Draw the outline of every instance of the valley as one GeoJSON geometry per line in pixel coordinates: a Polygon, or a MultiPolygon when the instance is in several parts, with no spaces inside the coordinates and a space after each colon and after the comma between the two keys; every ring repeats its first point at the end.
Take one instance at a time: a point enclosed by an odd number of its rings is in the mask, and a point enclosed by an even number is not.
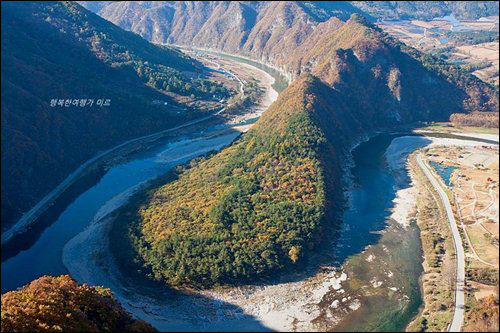
{"type": "MultiPolygon", "coordinates": [[[[23,215],[17,223],[1,234],[2,245],[8,242],[17,234],[25,232],[29,229],[31,224],[66,190],[76,181],[84,175],[118,157],[140,149],[157,141],[172,133],[187,127],[193,127],[198,124],[208,123],[219,118],[232,115],[230,109],[234,107],[235,102],[229,102],[225,107],[220,107],[218,111],[198,119],[184,123],[175,127],[151,134],[129,140],[118,145],[101,153],[87,161],[71,174],[52,191],[40,200],[36,205],[23,215]]],[[[273,79],[261,74],[261,72],[257,72],[260,76],[260,81],[266,88],[265,98],[262,98],[262,104],[257,107],[252,104],[258,101],[253,101],[246,107],[257,109],[254,113],[241,115],[236,123],[242,122],[249,118],[262,114],[262,108],[266,109],[266,105],[270,105],[275,95],[270,92],[273,79]]],[[[247,88],[245,84],[240,81],[236,90],[240,90],[242,95],[247,88]]],[[[219,65],[216,69],[220,70],[219,65]]]]}
{"type": "Polygon", "coordinates": [[[488,2],[242,1],[110,2],[2,2],[2,164],[2,331],[323,331],[346,332],[379,331],[496,331],[498,324],[498,120],[498,2],[488,2]],[[93,102],[81,108],[79,96],[93,102]]]}
{"type": "Polygon", "coordinates": [[[416,20],[383,21],[377,24],[385,31],[406,44],[428,53],[436,54],[444,58],[449,62],[459,65],[467,71],[486,81],[498,86],[499,61],[498,56],[499,51],[498,32],[498,16],[483,17],[476,20],[458,20],[454,15],[441,18],[435,18],[431,21],[416,20]]]}
{"type": "MultiPolygon", "coordinates": [[[[64,247],[63,260],[71,275],[81,282],[106,286],[112,289],[120,302],[132,313],[148,321],[161,330],[173,331],[178,330],[217,331],[235,328],[240,331],[295,330],[324,330],[353,331],[362,329],[377,330],[401,330],[417,312],[420,302],[419,280],[420,260],[413,255],[420,247],[411,209],[404,200],[415,200],[403,194],[409,185],[403,161],[415,149],[429,145],[432,139],[417,136],[409,137],[415,143],[410,147],[397,135],[377,137],[355,149],[349,207],[341,218],[345,222],[339,235],[332,234],[332,242],[320,248],[319,255],[301,272],[277,280],[263,281],[257,285],[201,291],[197,290],[176,290],[138,280],[127,273],[110,253],[109,235],[113,235],[113,219],[117,224],[115,211],[132,195],[133,188],[115,197],[100,209],[92,224],[64,247]],[[366,194],[375,191],[386,195],[371,203],[366,194]],[[370,224],[358,224],[360,217],[369,218],[370,224]],[[389,313],[386,305],[383,309],[379,306],[388,302],[394,306],[389,313]],[[386,161],[377,162],[375,155],[385,157],[386,161]],[[393,215],[387,210],[391,207],[396,207],[393,215]],[[405,216],[395,212],[408,210],[405,216]],[[374,263],[369,270],[365,263],[374,263]],[[386,164],[394,166],[387,170],[386,164]],[[401,150],[401,144],[408,148],[401,150]],[[333,242],[338,236],[340,241],[333,242]]],[[[444,141],[436,138],[438,146],[444,141]]]]}
{"type": "MultiPolygon", "coordinates": [[[[293,278],[300,282],[284,281],[269,287],[259,285],[219,291],[207,291],[195,296],[165,289],[160,312],[153,317],[144,311],[154,313],[159,310],[145,304],[157,304],[158,300],[150,299],[150,286],[136,285],[119,267],[110,253],[107,237],[112,230],[111,223],[118,209],[154,175],[159,175],[173,165],[185,162],[216,147],[226,145],[238,136],[238,131],[245,131],[249,125],[226,128],[215,125],[212,130],[204,130],[200,137],[193,136],[202,126],[194,124],[186,129],[177,129],[185,139],[165,138],[166,144],[154,145],[149,158],[142,149],[135,148],[138,153],[131,153],[124,161],[108,170],[106,175],[86,193],[82,194],[72,203],[55,223],[45,231],[31,248],[2,263],[2,286],[8,290],[45,274],[57,275],[69,273],[80,282],[110,287],[121,304],[127,304],[127,310],[163,329],[223,329],[237,324],[228,318],[244,323],[241,329],[269,329],[286,330],[327,329],[335,326],[353,329],[364,327],[403,327],[418,307],[418,263],[400,256],[384,260],[384,253],[402,251],[392,247],[405,245],[405,252],[409,259],[414,251],[418,251],[419,244],[411,240],[417,232],[408,220],[396,222],[391,219],[386,226],[387,208],[392,206],[395,193],[389,190],[386,198],[378,203],[378,210],[369,204],[364,211],[347,211],[342,219],[347,223],[338,233],[332,230],[332,243],[321,248],[320,257],[310,264],[305,276],[299,274],[293,278]],[[378,305],[389,300],[395,304],[394,312],[404,309],[399,326],[390,326],[377,312],[378,305]],[[188,309],[201,300],[204,305],[196,314],[206,313],[206,319],[198,318],[194,327],[188,309]],[[373,214],[370,225],[359,225],[355,222],[367,214],[373,214]],[[186,305],[177,310],[170,309],[171,298],[186,305]],[[397,267],[405,262],[409,273],[400,277],[397,267]],[[31,265],[29,271],[22,270],[26,262],[44,263],[37,268],[31,265]],[[380,262],[366,273],[363,267],[366,262],[380,262]],[[23,273],[10,282],[8,277],[13,270],[23,273]],[[317,309],[304,318],[305,309],[314,305],[317,309]],[[412,283],[403,288],[400,282],[414,279],[412,283]],[[166,305],[168,315],[158,322],[156,318],[163,315],[166,305]],[[381,233],[381,238],[369,236],[375,230],[381,233]],[[359,322],[359,316],[370,314],[365,321],[359,322]],[[296,310],[288,311],[289,305],[296,303],[296,310]],[[215,317],[209,314],[222,306],[215,317]],[[134,169],[142,171],[133,178],[134,169]],[[358,239],[360,232],[366,232],[366,236],[358,239]],[[111,183],[118,187],[110,192],[111,183]],[[324,299],[331,299],[333,303],[325,303],[324,299]],[[62,261],[48,262],[61,257],[62,261]],[[143,173],[151,168],[151,175],[143,173]],[[396,242],[395,235],[403,238],[396,242]],[[376,267],[386,267],[381,272],[376,267]],[[177,324],[170,319],[176,317],[177,324]],[[77,217],[81,222],[74,224],[77,217]],[[297,291],[290,295],[290,289],[297,291]],[[337,237],[342,241],[334,242],[337,237]],[[358,288],[363,286],[361,294],[358,288]],[[146,163],[153,163],[149,168],[146,163]],[[322,268],[317,271],[319,263],[322,268]],[[116,276],[108,274],[116,272],[116,276]]],[[[400,179],[402,170],[394,170],[384,176],[373,176],[371,169],[360,171],[353,169],[354,177],[364,183],[368,179],[384,179],[404,187],[405,179],[400,179]]],[[[362,207],[367,193],[395,187],[384,182],[373,184],[358,190],[352,189],[350,207],[362,207]]],[[[393,137],[376,140],[362,151],[371,151],[375,146],[382,155],[393,137]]],[[[273,81],[268,79],[263,85],[269,93],[273,81]]],[[[361,152],[354,156],[364,156],[369,161],[378,159],[361,152]]],[[[268,100],[256,110],[266,108],[272,100],[268,100]]],[[[249,112],[249,119],[261,113],[249,112]]],[[[257,77],[267,77],[255,69],[257,77]]],[[[370,166],[381,172],[380,166],[370,166]]],[[[245,125],[246,119],[238,118],[245,125]]]]}
{"type": "Polygon", "coordinates": [[[227,88],[211,81],[210,77],[203,73],[202,65],[177,51],[153,45],[134,34],[126,32],[71,2],[23,2],[17,5],[4,1],[2,21],[5,27],[2,31],[2,69],[4,85],[2,92],[2,119],[4,158],[2,193],[2,232],[8,228],[84,162],[109,149],[131,139],[147,135],[213,114],[221,108],[213,99],[219,100],[232,94],[227,88]],[[197,94],[200,104],[194,107],[183,103],[179,95],[197,94]],[[20,167],[30,160],[30,168],[20,167]],[[48,172],[55,168],[59,172],[48,172]],[[103,107],[103,100],[109,103],[103,107]],[[26,111],[20,115],[19,109],[26,111]],[[48,122],[51,126],[43,128],[48,122]]]}
{"type": "MultiPolygon", "coordinates": [[[[197,156],[206,154],[219,149],[227,145],[248,129],[248,125],[255,121],[255,112],[269,105],[273,100],[261,98],[264,104],[249,107],[246,115],[239,115],[239,122],[230,121],[226,124],[223,119],[211,118],[183,125],[176,129],[171,129],[143,138],[136,139],[132,145],[100,161],[101,166],[104,170],[104,174],[97,181],[91,178],[84,193],[78,193],[63,209],[56,221],[40,233],[31,234],[24,223],[12,229],[12,233],[4,233],[2,237],[11,237],[17,232],[22,233],[28,231],[28,236],[21,234],[21,237],[27,237],[31,239],[28,251],[18,252],[25,249],[17,249],[14,242],[11,253],[16,256],[10,259],[2,258],[3,275],[2,280],[2,291],[11,290],[23,285],[37,277],[48,274],[55,275],[63,274],[67,270],[60,260],[63,246],[79,228],[85,228],[91,220],[93,216],[104,202],[95,201],[98,197],[106,201],[128,188],[161,175],[176,165],[183,164],[197,156]],[[10,272],[18,270],[22,271],[27,262],[39,262],[43,264],[38,268],[32,267],[26,271],[26,277],[13,276],[9,281],[10,272]],[[129,160],[132,156],[137,156],[140,162],[130,163],[128,167],[121,165],[129,160]],[[79,211],[89,209],[94,206],[95,211],[82,215],[79,211]],[[144,158],[144,151],[152,150],[149,158],[144,158]],[[99,190],[105,192],[95,198],[94,192],[99,190]],[[73,207],[75,200],[81,202],[81,206],[73,207]],[[164,151],[164,156],[154,157],[164,151]],[[134,172],[128,168],[140,168],[134,172]],[[137,175],[132,178],[130,172],[137,175]],[[74,222],[75,217],[81,222],[74,222]],[[47,261],[54,262],[48,266],[47,261]],[[62,225],[65,230],[59,231],[62,225]],[[54,232],[59,235],[55,239],[54,232]],[[117,188],[110,187],[113,183],[117,188]]],[[[259,77],[263,80],[260,84],[266,95],[276,96],[276,93],[271,93],[274,80],[271,76],[260,69],[246,70],[254,73],[254,77],[259,77]]],[[[42,201],[39,207],[34,207],[34,213],[46,203],[42,201]]],[[[76,172],[85,172],[85,165],[76,172]]],[[[74,177],[85,177],[76,173],[74,177]]],[[[66,187],[61,186],[62,193],[66,187]]]]}
{"type": "Polygon", "coordinates": [[[353,176],[359,178],[352,186],[352,208],[345,213],[346,224],[340,232],[342,241],[337,246],[333,239],[337,237],[332,233],[331,241],[321,249],[321,258],[317,258],[303,270],[281,280],[263,281],[257,285],[206,291],[161,289],[156,285],[149,285],[140,280],[132,279],[118,267],[106,246],[106,233],[110,232],[110,223],[116,216],[105,217],[69,243],[65,249],[65,259],[70,271],[78,280],[111,287],[123,304],[129,304],[129,310],[152,323],[161,330],[223,331],[233,327],[240,331],[259,330],[328,330],[341,322],[344,329],[354,330],[362,328],[400,329],[418,307],[418,281],[419,261],[412,254],[419,246],[414,237],[416,230],[414,226],[403,226],[398,222],[390,220],[386,226],[387,208],[392,206],[394,179],[391,172],[387,172],[383,164],[374,163],[373,155],[367,156],[366,151],[376,150],[377,156],[382,156],[394,136],[385,136],[366,144],[356,155],[360,165],[370,165],[355,167],[353,176]],[[389,301],[394,302],[393,314],[406,309],[401,315],[400,322],[388,321],[388,313],[382,313],[377,305],[389,301]],[[366,194],[375,188],[385,191],[383,199],[371,205],[367,202],[366,194]],[[371,217],[370,223],[360,225],[356,221],[367,214],[371,217]],[[365,262],[375,262],[373,269],[365,272],[363,267],[365,262]],[[378,172],[385,173],[381,181],[372,176],[378,172]],[[84,268],[74,259],[83,255],[84,268]],[[401,253],[397,256],[385,258],[385,253],[401,253]],[[383,238],[369,234],[378,230],[383,238]],[[404,281],[413,281],[408,285],[400,285],[404,281]],[[356,207],[363,207],[367,207],[361,211],[356,207]],[[366,317],[361,323],[359,317],[366,317]],[[361,250],[368,244],[366,251],[361,250]],[[406,266],[403,271],[400,265],[406,266]]]}

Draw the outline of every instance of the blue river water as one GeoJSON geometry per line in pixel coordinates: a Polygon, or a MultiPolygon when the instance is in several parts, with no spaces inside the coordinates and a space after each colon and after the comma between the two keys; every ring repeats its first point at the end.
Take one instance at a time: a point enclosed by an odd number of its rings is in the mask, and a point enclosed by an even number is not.
{"type": "MultiPolygon", "coordinates": [[[[346,330],[368,327],[372,325],[390,330],[400,329],[404,327],[416,312],[420,303],[418,280],[420,273],[420,257],[414,255],[420,251],[417,230],[413,228],[408,232],[399,231],[387,239],[378,232],[388,228],[387,217],[396,193],[396,181],[391,171],[387,169],[384,153],[395,136],[382,135],[374,138],[358,147],[354,152],[355,165],[353,173],[356,186],[352,193],[352,206],[344,213],[344,223],[349,226],[338,241],[346,245],[336,252],[336,260],[343,262],[358,255],[368,246],[375,248],[387,247],[399,254],[382,263],[387,267],[400,267],[400,273],[394,268],[395,276],[409,289],[405,292],[411,296],[412,301],[402,310],[397,306],[383,306],[395,300],[389,297],[366,298],[362,313],[364,318],[348,318],[340,327],[346,330]],[[387,322],[389,316],[392,320],[387,322]]],[[[233,141],[240,133],[224,126],[216,125],[175,139],[168,139],[152,148],[131,155],[124,161],[111,167],[98,182],[68,205],[54,223],[47,227],[32,246],[2,263],[1,275],[2,283],[2,293],[22,286],[43,275],[59,275],[69,273],[62,260],[64,246],[74,237],[85,230],[101,207],[108,201],[124,191],[142,182],[162,175],[174,166],[181,164],[197,156],[219,149],[233,141]]],[[[359,280],[368,284],[374,273],[368,270],[366,273],[357,273],[359,280]]],[[[259,331],[268,329],[257,326],[259,331]]]]}
{"type": "MultiPolygon", "coordinates": [[[[232,143],[240,134],[228,125],[220,123],[208,125],[203,129],[198,125],[187,131],[182,129],[178,135],[163,139],[153,146],[128,156],[126,161],[112,166],[96,182],[89,180],[90,186],[64,206],[60,208],[60,213],[55,214],[54,221],[49,221],[48,226],[32,241],[33,234],[29,236],[29,242],[22,239],[14,255],[5,260],[2,255],[1,274],[1,293],[18,288],[43,275],[59,275],[69,273],[62,261],[62,251],[66,243],[86,228],[92,221],[95,215],[104,204],[117,195],[130,188],[140,183],[163,175],[174,167],[182,164],[194,158],[222,148],[232,143]]],[[[278,72],[267,66],[237,57],[231,57],[232,60],[248,63],[266,72],[273,77],[281,86],[275,88],[278,92],[285,88],[287,84],[278,72]]],[[[258,118],[251,118],[234,125],[247,125],[255,122],[258,118]]]]}
{"type": "Polygon", "coordinates": [[[62,261],[62,249],[68,241],[87,227],[101,206],[116,195],[137,184],[162,175],[176,165],[182,164],[195,157],[223,147],[230,144],[240,133],[229,129],[221,133],[221,126],[218,125],[187,136],[164,142],[150,150],[133,154],[124,162],[110,168],[102,178],[96,184],[76,198],[62,213],[55,222],[48,226],[30,248],[1,263],[1,285],[2,293],[18,288],[43,275],[56,275],[67,274],[67,270],[62,261]]]}
{"type": "Polygon", "coordinates": [[[451,182],[451,177],[456,167],[450,166],[445,166],[433,161],[430,161],[431,166],[432,166],[443,180],[446,185],[446,186],[450,187],[452,185],[451,182]]]}

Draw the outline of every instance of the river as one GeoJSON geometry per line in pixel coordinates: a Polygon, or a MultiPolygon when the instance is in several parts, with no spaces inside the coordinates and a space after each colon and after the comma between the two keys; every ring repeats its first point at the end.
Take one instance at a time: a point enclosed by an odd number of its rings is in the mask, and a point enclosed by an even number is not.
{"type": "Polygon", "coordinates": [[[420,246],[415,225],[405,228],[387,218],[398,188],[396,174],[388,168],[384,157],[388,147],[394,137],[384,136],[375,137],[354,150],[353,187],[351,191],[351,204],[344,214],[344,226],[339,244],[332,252],[331,262],[324,263],[340,266],[342,270],[319,275],[308,274],[297,281],[246,290],[238,289],[229,293],[188,295],[164,290],[153,296],[142,286],[135,286],[122,275],[108,253],[106,237],[110,228],[105,215],[124,202],[135,186],[164,173],[175,165],[183,163],[196,156],[229,144],[240,134],[229,129],[221,131],[221,126],[215,126],[200,133],[193,133],[179,138],[169,139],[151,149],[134,154],[125,161],[110,168],[98,183],[77,197],[63,212],[55,222],[45,229],[33,246],[2,263],[2,292],[15,289],[42,275],[57,275],[69,273],[79,281],[111,288],[119,300],[128,310],[163,330],[178,331],[201,330],[228,331],[233,328],[244,331],[286,330],[291,327],[287,315],[300,316],[308,303],[315,303],[316,309],[303,319],[310,322],[334,307],[321,303],[325,296],[342,299],[350,297],[347,308],[357,309],[361,305],[360,310],[342,314],[334,313],[320,324],[324,328],[337,324],[344,330],[372,327],[394,330],[401,330],[416,312],[420,303],[418,280],[420,273],[420,246]],[[384,283],[383,287],[373,288],[384,291],[370,296],[360,294],[355,286],[384,283]],[[287,298],[291,290],[295,290],[294,300],[287,298]],[[387,251],[395,255],[384,256],[387,251]],[[343,292],[342,298],[335,293],[343,292]],[[290,307],[279,308],[287,303],[290,307]],[[275,309],[270,306],[274,301],[275,309]]]}
{"type": "Polygon", "coordinates": [[[418,230],[415,224],[403,225],[390,217],[397,193],[410,185],[402,162],[391,168],[389,160],[405,158],[408,152],[426,145],[431,141],[420,137],[403,155],[401,149],[391,149],[391,145],[400,135],[379,135],[360,145],[353,151],[352,186],[350,190],[350,204],[342,216],[343,226],[339,241],[333,247],[320,250],[326,254],[319,262],[329,268],[319,271],[311,269],[268,285],[260,285],[201,292],[180,292],[146,284],[129,278],[125,272],[121,271],[109,252],[108,244],[112,218],[112,210],[120,206],[133,191],[129,191],[107,202],[89,228],[79,234],[64,246],[63,261],[74,278],[81,282],[109,287],[118,299],[129,311],[163,331],[256,331],[325,330],[354,331],[358,330],[395,331],[403,330],[421,305],[419,282],[421,271],[421,252],[418,230]]]}
{"type": "Polygon", "coordinates": [[[126,272],[120,272],[113,258],[109,255],[108,240],[113,210],[126,202],[127,198],[143,184],[165,173],[170,169],[195,157],[228,146],[241,133],[226,125],[212,125],[207,128],[196,127],[177,136],[166,138],[154,145],[133,154],[106,170],[93,185],[75,197],[29,247],[1,263],[1,293],[18,288],[43,275],[70,274],[80,282],[109,287],[126,309],[164,331],[215,331],[324,330],[353,331],[361,330],[402,331],[421,306],[419,279],[421,272],[421,247],[415,223],[403,224],[391,217],[391,210],[399,192],[409,187],[410,181],[403,163],[392,164],[396,152],[400,160],[410,152],[428,144],[429,140],[422,137],[405,151],[391,147],[401,135],[379,135],[353,149],[353,166],[350,170],[349,204],[342,216],[343,226],[338,239],[331,248],[326,247],[321,269],[297,273],[293,278],[270,284],[201,292],[177,292],[166,288],[152,290],[127,279],[126,272]]]}
{"type": "MultiPolygon", "coordinates": [[[[214,119],[207,119],[205,127],[199,123],[177,130],[153,144],[146,144],[141,151],[129,155],[126,159],[108,168],[100,167],[85,176],[66,192],[83,191],[79,193],[66,193],[39,218],[32,228],[2,248],[1,293],[18,288],[41,276],[67,274],[68,270],[62,262],[62,249],[67,242],[86,228],[103,205],[114,197],[138,184],[162,175],[172,168],[196,157],[228,145],[241,134],[234,127],[253,124],[258,118],[248,118],[239,123],[230,125],[214,122],[214,119]]],[[[275,82],[282,79],[276,71],[261,64],[257,70],[264,71],[275,82]]],[[[269,105],[273,100],[266,101],[269,105]]],[[[238,57],[232,57],[236,62],[238,57]]],[[[245,59],[240,60],[247,63],[245,59]]]]}
{"type": "Polygon", "coordinates": [[[195,157],[220,148],[231,143],[240,133],[236,131],[228,130],[221,133],[219,128],[205,129],[203,136],[196,133],[168,141],[148,151],[138,153],[129,157],[127,161],[112,167],[106,173],[96,184],[76,198],[61,214],[56,221],[46,228],[35,243],[30,248],[3,262],[1,269],[1,282],[2,293],[19,287],[43,275],[57,275],[69,273],[62,262],[62,249],[68,241],[86,228],[100,209],[106,202],[122,192],[135,185],[163,174],[176,165],[182,164],[195,157]]]}

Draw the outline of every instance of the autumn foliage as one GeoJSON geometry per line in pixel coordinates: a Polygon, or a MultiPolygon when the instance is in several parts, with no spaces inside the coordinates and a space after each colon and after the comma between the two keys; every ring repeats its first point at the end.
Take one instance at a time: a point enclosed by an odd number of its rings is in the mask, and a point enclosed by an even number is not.
{"type": "Polygon", "coordinates": [[[466,324],[463,330],[465,332],[498,332],[499,326],[499,304],[498,295],[492,295],[478,301],[475,301],[476,304],[471,308],[467,314],[466,324]]]}
{"type": "Polygon", "coordinates": [[[160,90],[167,90],[174,93],[199,97],[227,97],[227,89],[206,79],[201,72],[201,64],[173,49],[153,45],[137,35],[125,31],[84,9],[75,2],[37,1],[10,2],[1,2],[1,54],[2,100],[1,115],[2,149],[1,228],[11,225],[84,162],[101,152],[127,140],[169,128],[205,114],[203,110],[182,107],[160,90]],[[51,104],[52,100],[73,101],[70,105],[62,107],[51,104]],[[98,99],[110,99],[110,105],[101,107],[97,105],[98,99]],[[161,105],[153,104],[161,100],[161,105]]]}
{"type": "Polygon", "coordinates": [[[178,175],[178,179],[150,191],[146,198],[137,205],[137,210],[119,216],[117,225],[130,225],[130,229],[121,233],[127,234],[134,249],[136,260],[148,275],[172,285],[211,286],[216,284],[237,283],[254,278],[267,276],[272,272],[298,264],[319,237],[326,208],[326,185],[325,177],[332,177],[334,173],[322,159],[322,152],[329,151],[327,161],[335,160],[335,154],[329,150],[330,144],[321,123],[315,119],[314,112],[320,108],[315,94],[325,86],[317,79],[311,76],[297,80],[282,94],[255,126],[236,143],[212,157],[193,161],[189,167],[178,175]]]}
{"type": "Polygon", "coordinates": [[[1,332],[80,332],[84,331],[95,332],[155,332],[154,328],[145,322],[133,319],[113,297],[109,290],[101,287],[92,287],[85,285],[80,285],[68,276],[53,277],[45,276],[31,282],[28,286],[16,291],[9,292],[1,296],[1,332]]]}
{"type": "Polygon", "coordinates": [[[453,126],[465,126],[476,127],[495,128],[499,128],[499,112],[473,112],[469,114],[454,113],[450,116],[450,120],[453,126]]]}

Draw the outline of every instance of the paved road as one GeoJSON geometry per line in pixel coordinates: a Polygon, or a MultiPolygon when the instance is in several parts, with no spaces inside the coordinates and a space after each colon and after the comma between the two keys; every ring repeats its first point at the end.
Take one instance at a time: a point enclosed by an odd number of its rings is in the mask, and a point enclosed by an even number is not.
{"type": "Polygon", "coordinates": [[[440,183],[433,175],[426,164],[422,160],[420,152],[417,156],[417,163],[438,193],[444,205],[452,233],[456,254],[456,277],[455,300],[455,308],[452,322],[449,328],[449,332],[460,332],[463,321],[465,306],[465,295],[464,291],[465,287],[465,256],[462,242],[451,206],[448,198],[440,183]]]}
{"type": "Polygon", "coordinates": [[[2,245],[16,235],[25,231],[31,224],[37,218],[53,203],[55,199],[71,185],[77,179],[89,169],[106,157],[120,149],[139,142],[158,139],[167,133],[189,126],[196,124],[214,117],[227,109],[225,108],[214,114],[191,121],[185,123],[176,127],[160,131],[152,134],[129,140],[97,155],[84,163],[73,172],[53,190],[39,201],[38,203],[22,216],[19,221],[1,235],[1,243],[2,245]]]}
{"type": "MultiPolygon", "coordinates": [[[[77,179],[89,169],[104,158],[122,148],[145,141],[155,140],[170,132],[203,122],[220,114],[226,110],[227,106],[213,114],[184,123],[175,127],[164,130],[151,134],[129,140],[112,148],[100,153],[84,163],[73,172],[69,176],[28,211],[12,226],[1,235],[1,244],[3,245],[16,235],[25,231],[55,200],[62,193],[77,179]]],[[[240,91],[244,94],[243,83],[239,77],[230,72],[241,84],[240,91]]]]}
{"type": "MultiPolygon", "coordinates": [[[[209,62],[217,66],[217,70],[221,71],[221,72],[225,73],[234,78],[239,82],[240,86],[240,93],[242,96],[243,98],[244,94],[244,84],[242,80],[239,77],[229,70],[224,68],[221,64],[212,60],[208,58],[203,56],[201,58],[208,62],[209,62]]],[[[197,56],[192,56],[195,57],[197,56]]]]}

